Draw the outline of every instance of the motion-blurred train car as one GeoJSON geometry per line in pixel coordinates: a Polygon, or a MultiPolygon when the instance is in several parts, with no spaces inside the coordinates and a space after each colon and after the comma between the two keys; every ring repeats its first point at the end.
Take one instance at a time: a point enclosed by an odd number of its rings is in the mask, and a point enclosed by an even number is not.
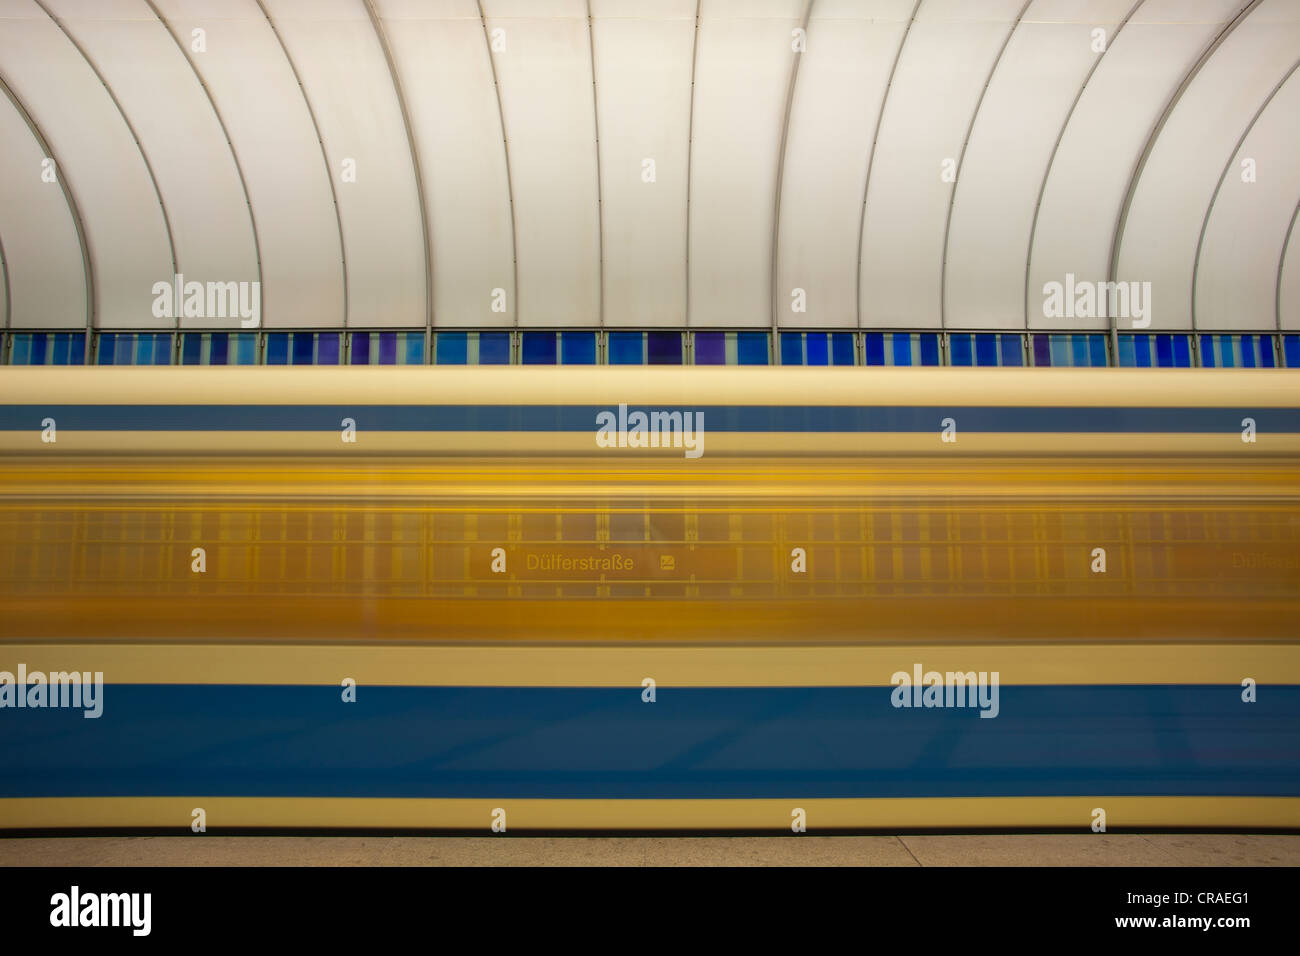
{"type": "Polygon", "coordinates": [[[0,385],[0,699],[0,827],[372,827],[472,829],[752,829],[1300,827],[1300,393],[1289,371],[988,370],[514,369],[6,369],[0,385]]]}

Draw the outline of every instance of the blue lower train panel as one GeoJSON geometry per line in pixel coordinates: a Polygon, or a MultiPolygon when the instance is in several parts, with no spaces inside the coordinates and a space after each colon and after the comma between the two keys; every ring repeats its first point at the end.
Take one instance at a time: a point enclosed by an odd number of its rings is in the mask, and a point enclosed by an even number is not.
{"type": "Polygon", "coordinates": [[[100,718],[87,720],[78,709],[0,709],[0,797],[214,796],[452,798],[456,797],[541,798],[982,797],[1091,794],[1122,796],[1300,796],[1300,686],[1262,686],[1253,704],[1233,685],[1001,686],[996,718],[982,718],[975,708],[895,708],[889,687],[659,688],[655,703],[642,702],[640,688],[359,687],[355,703],[344,703],[338,686],[107,685],[100,718]]]}

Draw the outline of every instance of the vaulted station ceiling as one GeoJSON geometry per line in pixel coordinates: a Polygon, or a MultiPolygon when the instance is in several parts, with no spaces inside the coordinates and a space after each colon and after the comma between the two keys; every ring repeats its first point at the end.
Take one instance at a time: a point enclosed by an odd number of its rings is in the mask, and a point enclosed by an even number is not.
{"type": "MultiPolygon", "coordinates": [[[[156,281],[261,281],[264,327],[760,327],[962,329],[1107,328],[1108,319],[1044,319],[1042,287],[1052,280],[1151,282],[1153,329],[1300,330],[1300,243],[1294,228],[1300,190],[1300,2],[1296,0],[264,0],[0,0],[0,305],[9,328],[160,328],[150,309],[156,281]]],[[[183,327],[237,326],[237,321],[181,319],[183,327]]]]}

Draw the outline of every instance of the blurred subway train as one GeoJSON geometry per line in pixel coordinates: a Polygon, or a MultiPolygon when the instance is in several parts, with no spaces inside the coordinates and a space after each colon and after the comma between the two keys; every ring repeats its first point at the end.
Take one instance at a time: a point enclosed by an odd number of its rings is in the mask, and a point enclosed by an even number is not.
{"type": "Polygon", "coordinates": [[[13,369],[0,381],[0,705],[9,708],[0,745],[0,827],[189,827],[200,811],[207,827],[627,830],[1032,827],[1300,827],[1300,388],[1284,370],[780,369],[555,368],[13,369]]]}

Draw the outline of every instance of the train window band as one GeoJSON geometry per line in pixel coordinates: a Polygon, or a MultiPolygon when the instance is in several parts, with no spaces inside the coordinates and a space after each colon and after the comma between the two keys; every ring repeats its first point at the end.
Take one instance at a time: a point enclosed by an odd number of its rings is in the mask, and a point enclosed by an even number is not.
{"type": "Polygon", "coordinates": [[[1300,368],[1300,334],[1175,332],[1164,333],[988,332],[793,330],[770,331],[596,330],[528,330],[438,331],[377,329],[340,331],[129,331],[13,330],[0,333],[0,364],[28,366],[107,365],[474,365],[611,365],[963,367],[1300,368]]]}

